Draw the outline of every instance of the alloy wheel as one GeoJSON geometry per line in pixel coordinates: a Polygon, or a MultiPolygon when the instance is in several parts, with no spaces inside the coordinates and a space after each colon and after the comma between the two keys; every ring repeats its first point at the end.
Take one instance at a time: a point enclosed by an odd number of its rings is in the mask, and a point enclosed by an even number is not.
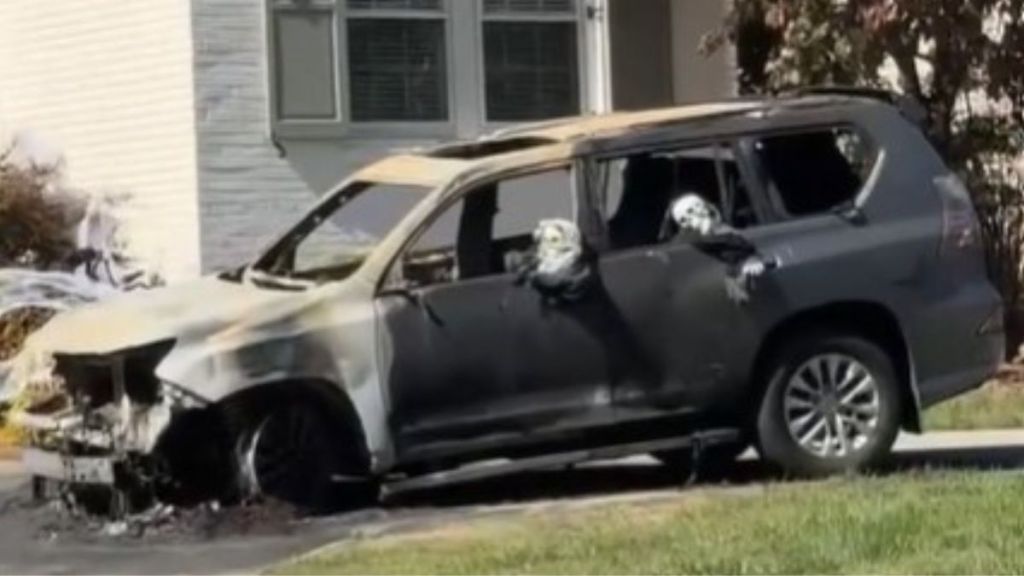
{"type": "Polygon", "coordinates": [[[860,450],[877,435],[881,410],[879,386],[875,377],[862,362],[846,354],[831,353],[814,356],[803,364],[789,377],[783,397],[785,420],[790,434],[800,447],[814,456],[822,458],[844,458],[860,450]]]}

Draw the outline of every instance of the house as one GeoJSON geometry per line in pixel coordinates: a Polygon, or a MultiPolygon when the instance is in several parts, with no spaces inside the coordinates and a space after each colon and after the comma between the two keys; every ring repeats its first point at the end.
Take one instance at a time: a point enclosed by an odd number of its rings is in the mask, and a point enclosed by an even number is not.
{"type": "Polygon", "coordinates": [[[697,53],[701,35],[721,23],[728,0],[152,0],[128,2],[122,0],[0,1],[0,137],[16,138],[36,156],[61,156],[71,184],[91,191],[131,194],[125,228],[133,248],[174,281],[245,262],[310,206],[316,198],[354,168],[390,151],[458,138],[469,139],[510,124],[560,116],[668,105],[729,95],[734,91],[731,56],[726,50],[708,59],[697,53]]]}

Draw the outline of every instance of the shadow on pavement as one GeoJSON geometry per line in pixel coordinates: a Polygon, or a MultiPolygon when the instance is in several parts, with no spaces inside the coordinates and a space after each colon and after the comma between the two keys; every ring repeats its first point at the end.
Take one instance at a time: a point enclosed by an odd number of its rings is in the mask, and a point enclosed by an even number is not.
{"type": "MultiPolygon", "coordinates": [[[[26,504],[27,486],[2,491],[0,505],[0,573],[114,573],[153,574],[198,572],[252,571],[324,544],[363,534],[410,530],[440,522],[456,522],[477,513],[502,510],[499,505],[529,505],[596,497],[636,496],[643,499],[646,491],[670,495],[685,490],[685,478],[645,457],[566,469],[527,473],[441,489],[410,494],[384,507],[340,514],[310,522],[298,522],[279,534],[202,535],[194,539],[155,537],[134,541],[68,538],[40,539],[33,526],[46,517],[45,511],[26,504]]],[[[890,474],[922,469],[985,470],[1024,470],[1024,446],[919,451],[898,453],[881,473],[890,474]]],[[[698,487],[749,486],[785,479],[755,459],[742,460],[718,478],[697,483],[698,487]]]]}
{"type": "MultiPolygon", "coordinates": [[[[635,492],[675,490],[687,487],[686,478],[667,467],[645,458],[628,461],[598,464],[565,469],[524,473],[450,487],[427,490],[396,497],[390,505],[404,507],[452,507],[509,504],[527,504],[532,502],[630,494],[635,492]]],[[[975,470],[980,472],[1002,470],[1024,470],[1024,446],[911,451],[896,453],[877,473],[887,475],[920,470],[975,470]]],[[[787,478],[755,458],[745,458],[722,472],[699,479],[694,485],[699,487],[736,486],[783,481],[787,478]]]]}
{"type": "Polygon", "coordinates": [[[906,451],[895,454],[887,470],[891,472],[899,472],[918,469],[942,469],[965,470],[1024,470],[1024,446],[1005,446],[1003,447],[981,447],[912,451],[906,451]]]}

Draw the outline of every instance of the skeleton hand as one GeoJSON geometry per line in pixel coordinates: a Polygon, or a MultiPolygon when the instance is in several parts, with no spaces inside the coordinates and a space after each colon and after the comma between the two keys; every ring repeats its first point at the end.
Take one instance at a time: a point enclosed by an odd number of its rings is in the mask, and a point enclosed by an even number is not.
{"type": "Polygon", "coordinates": [[[735,272],[735,275],[729,274],[726,279],[726,287],[729,297],[735,301],[741,303],[747,303],[750,299],[750,293],[754,287],[755,280],[765,274],[773,264],[757,256],[748,258],[739,266],[739,270],[735,272]]]}
{"type": "Polygon", "coordinates": [[[749,258],[741,265],[740,276],[748,287],[752,284],[753,280],[763,275],[767,270],[767,265],[762,259],[755,257],[749,258]]]}

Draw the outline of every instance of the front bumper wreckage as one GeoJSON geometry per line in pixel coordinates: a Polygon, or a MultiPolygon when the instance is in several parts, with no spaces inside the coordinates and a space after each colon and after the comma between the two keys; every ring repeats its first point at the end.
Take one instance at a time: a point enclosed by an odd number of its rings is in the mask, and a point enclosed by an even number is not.
{"type": "Polygon", "coordinates": [[[25,467],[35,478],[58,481],[64,483],[116,487],[115,462],[114,458],[104,456],[92,457],[74,457],[35,448],[28,448],[23,451],[22,461],[25,467]]]}
{"type": "Polygon", "coordinates": [[[53,355],[51,381],[44,399],[12,414],[12,422],[26,432],[28,442],[22,456],[25,469],[39,482],[50,481],[65,489],[83,486],[106,487],[123,492],[145,489],[152,485],[157,468],[153,456],[163,435],[181,413],[203,407],[202,401],[173,386],[159,381],[155,373],[156,367],[171,348],[174,342],[166,342],[103,356],[53,355]]]}

